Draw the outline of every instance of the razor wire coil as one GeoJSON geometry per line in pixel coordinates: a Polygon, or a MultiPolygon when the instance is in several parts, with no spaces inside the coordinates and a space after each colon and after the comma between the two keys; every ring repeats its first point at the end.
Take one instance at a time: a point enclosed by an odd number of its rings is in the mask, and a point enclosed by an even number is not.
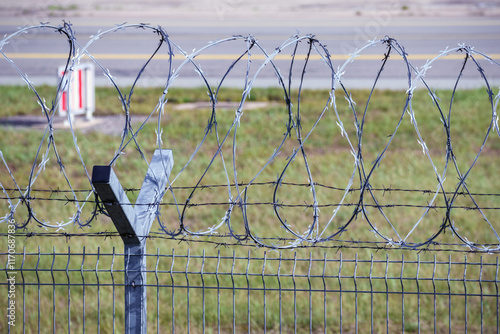
{"type": "MultiPolygon", "coordinates": [[[[439,243],[437,238],[449,228],[466,248],[473,251],[500,252],[499,222],[486,211],[500,209],[500,205],[481,206],[476,200],[479,196],[498,197],[500,193],[480,193],[470,190],[467,179],[483,152],[490,137],[500,136],[497,111],[500,94],[495,94],[479,58],[499,68],[500,63],[486,54],[466,45],[446,49],[420,67],[414,66],[404,48],[395,39],[388,37],[371,41],[351,54],[345,62],[336,66],[326,46],[312,35],[295,35],[286,40],[272,52],[267,52],[254,36],[234,36],[212,42],[189,54],[173,41],[163,28],[142,24],[123,24],[94,35],[84,44],[79,41],[70,23],[59,26],[44,24],[22,28],[0,40],[0,53],[24,80],[39,102],[47,124],[43,138],[34,155],[34,162],[25,187],[15,176],[11,166],[0,150],[0,158],[8,175],[1,175],[0,184],[3,194],[0,198],[9,208],[0,222],[11,221],[22,206],[27,212],[24,221],[15,220],[18,229],[28,228],[31,222],[46,228],[63,229],[69,225],[89,226],[104,209],[92,187],[89,167],[84,160],[77,139],[77,133],[68,115],[75,150],[89,184],[88,188],[74,186],[58,149],[53,122],[62,92],[72,84],[67,78],[84,57],[88,57],[116,90],[124,111],[125,121],[119,145],[108,162],[111,167],[121,159],[126,148],[134,147],[147,164],[148,159],[139,137],[147,122],[156,117],[156,148],[165,148],[162,124],[163,112],[168,102],[170,88],[174,86],[183,68],[191,66],[206,87],[211,109],[211,113],[200,141],[178,173],[170,177],[169,183],[162,195],[168,195],[172,200],[151,204],[152,210],[156,210],[161,233],[170,238],[181,240],[186,237],[208,237],[219,234],[224,226],[236,243],[249,242],[260,247],[279,248],[296,248],[305,245],[319,245],[341,239],[341,235],[354,225],[367,224],[375,236],[391,247],[417,249],[425,249],[439,243]],[[244,123],[245,104],[261,72],[268,67],[272,69],[283,92],[286,112],[286,122],[275,127],[283,132],[279,144],[263,154],[265,161],[249,180],[241,181],[238,176],[237,152],[239,127],[244,123]],[[68,43],[68,55],[52,106],[48,106],[30,79],[2,49],[12,40],[23,34],[40,29],[58,32],[68,43]],[[461,168],[453,145],[451,117],[453,100],[466,65],[476,67],[486,89],[491,116],[484,138],[471,164],[465,169],[461,168]],[[402,57],[406,71],[407,84],[405,101],[395,128],[373,161],[365,161],[367,155],[363,149],[367,113],[370,100],[390,56],[402,57]],[[371,182],[403,123],[408,121],[412,125],[423,155],[427,159],[437,183],[434,189],[412,189],[372,186],[371,182]],[[92,46],[107,35],[126,29],[145,29],[156,34],[158,41],[156,49],[142,66],[128,94],[120,89],[116,79],[90,51],[92,46]],[[353,169],[345,187],[315,181],[315,173],[307,154],[309,139],[328,113],[332,111],[338,128],[351,153],[353,169]],[[165,67],[168,71],[158,103],[143,123],[134,129],[131,120],[131,96],[144,71],[161,49],[168,55],[165,67]],[[375,46],[384,46],[385,50],[364,110],[359,111],[344,81],[347,66],[366,50],[375,46]],[[305,83],[309,60],[313,55],[321,58],[330,76],[329,97],[309,131],[304,129],[300,105],[305,83]],[[427,91],[439,115],[446,138],[445,168],[439,169],[420,131],[419,116],[412,105],[415,91],[419,86],[427,91]],[[436,94],[426,81],[426,75],[438,60],[455,53],[463,54],[463,62],[454,87],[448,113],[436,94]],[[213,86],[195,57],[223,44],[244,42],[245,50],[229,65],[217,85],[213,86]],[[242,64],[244,87],[232,120],[226,131],[219,129],[217,110],[218,97],[225,79],[242,64]],[[286,243],[273,242],[272,236],[255,233],[247,211],[250,206],[268,206],[273,208],[277,226],[285,230],[289,237],[286,243]],[[454,213],[460,209],[478,212],[483,222],[498,243],[473,242],[473,236],[463,235],[454,223],[454,213]],[[191,178],[196,181],[190,186],[176,186],[176,180],[186,172],[203,150],[203,145],[211,135],[215,138],[217,148],[204,172],[191,178]],[[199,206],[227,206],[224,216],[217,222],[209,221],[204,229],[192,230],[188,225],[185,218],[189,209],[199,206]],[[37,215],[32,206],[35,200],[72,204],[75,208],[74,214],[67,220],[60,222],[51,222],[37,215]],[[69,190],[37,189],[35,181],[43,173],[50,156],[54,156],[69,190]],[[392,221],[387,213],[387,208],[419,208],[421,212],[406,236],[398,231],[397,222],[392,221]],[[293,138],[297,143],[282,170],[274,181],[262,181],[260,177],[293,138]],[[381,199],[387,193],[400,193],[416,192],[428,195],[427,204],[411,204],[384,203],[381,199]],[[291,207],[311,210],[311,220],[308,227],[298,231],[287,221],[282,212],[291,207]],[[442,214],[441,220],[435,224],[435,230],[424,240],[412,240],[412,236],[431,211],[439,209],[442,214]],[[280,187],[285,185],[310,189],[310,197],[307,202],[280,202],[280,187]],[[343,95],[352,113],[355,131],[348,131],[338,109],[336,96],[339,92],[343,95]],[[194,196],[203,189],[227,187],[227,197],[203,202],[196,202],[194,196]],[[204,179],[217,160],[222,163],[225,183],[221,184],[205,184],[204,179]],[[297,158],[303,162],[306,182],[284,180],[289,169],[297,158]],[[248,200],[251,188],[265,186],[274,189],[271,199],[248,200]],[[341,201],[322,203],[317,192],[322,188],[343,192],[341,201]],[[175,228],[169,228],[161,218],[161,212],[166,207],[174,207],[179,218],[175,228]],[[291,49],[288,73],[283,75],[275,60],[278,55],[291,49]],[[383,232],[373,219],[373,209],[392,235],[383,232]],[[458,183],[454,185],[445,182],[450,169],[458,176],[458,183]],[[301,43],[306,44],[306,57],[299,63],[297,50],[301,43]],[[337,213],[344,208],[352,209],[351,214],[337,223],[337,213]],[[265,58],[256,69],[252,67],[252,57],[257,54],[265,58]],[[297,100],[293,106],[292,79],[298,80],[297,100]],[[245,233],[235,232],[235,211],[245,233]],[[83,219],[82,212],[85,206],[92,206],[92,216],[83,219]],[[189,194],[182,200],[175,194],[186,189],[189,194]],[[468,205],[458,203],[459,197],[467,197],[468,205]],[[333,209],[332,214],[320,214],[321,209],[333,209]],[[174,68],[174,56],[181,58],[181,62],[174,68]],[[355,193],[359,196],[354,200],[348,197],[355,193]]],[[[138,191],[133,188],[126,191],[138,191]]]]}

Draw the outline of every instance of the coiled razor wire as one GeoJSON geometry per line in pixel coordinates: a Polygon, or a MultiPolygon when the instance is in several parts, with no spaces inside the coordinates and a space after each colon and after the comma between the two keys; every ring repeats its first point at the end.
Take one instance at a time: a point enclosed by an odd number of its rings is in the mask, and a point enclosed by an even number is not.
{"type": "MultiPolygon", "coordinates": [[[[27,228],[32,221],[45,228],[62,229],[68,225],[89,226],[103,210],[93,189],[84,190],[84,200],[76,195],[83,191],[74,188],[55,141],[53,122],[62,92],[70,87],[72,81],[67,78],[85,55],[89,57],[116,90],[126,118],[118,148],[109,161],[109,165],[115,164],[122,156],[125,148],[133,145],[147,164],[148,158],[144,153],[138,135],[149,119],[157,118],[156,147],[166,148],[162,141],[162,116],[168,101],[169,91],[179,76],[182,68],[192,66],[206,87],[211,106],[211,112],[203,137],[177,175],[171,175],[168,185],[161,195],[171,194],[179,219],[176,229],[169,229],[160,218],[163,203],[151,203],[151,208],[156,211],[161,232],[172,238],[182,239],[188,236],[209,236],[220,232],[221,227],[226,226],[229,235],[237,242],[251,241],[258,246],[274,248],[293,248],[333,241],[362,217],[375,235],[392,247],[422,249],[437,243],[437,237],[449,228],[465,246],[474,251],[500,252],[500,238],[497,232],[498,219],[490,219],[475,199],[478,195],[469,190],[467,179],[485,147],[487,140],[495,134],[500,137],[497,110],[500,94],[495,95],[488,79],[478,60],[483,58],[497,68],[500,64],[489,56],[469,46],[463,45],[445,50],[418,69],[410,62],[404,48],[393,38],[376,39],[357,50],[340,66],[334,66],[329,49],[312,35],[293,35],[269,54],[253,36],[234,36],[212,42],[190,53],[185,52],[169,36],[163,28],[142,24],[124,24],[105,31],[100,31],[85,44],[81,45],[69,23],[59,26],[44,24],[25,27],[10,35],[6,35],[0,42],[0,53],[21,76],[38,100],[47,123],[44,135],[36,152],[26,189],[17,181],[1,151],[0,158],[15,189],[8,189],[0,185],[10,209],[0,222],[11,221],[21,205],[27,209],[27,218],[22,222],[16,221],[17,228],[27,228]],[[395,224],[386,213],[387,208],[396,206],[379,203],[379,191],[369,184],[375,170],[382,162],[401,125],[408,118],[411,123],[423,152],[433,170],[437,184],[427,205],[419,206],[421,214],[407,235],[400,235],[395,224]],[[265,67],[271,67],[283,92],[287,116],[280,143],[271,150],[263,165],[248,182],[242,182],[238,177],[236,160],[239,124],[243,122],[245,104],[256,81],[265,67]],[[465,68],[469,64],[476,67],[487,91],[491,113],[491,119],[480,148],[471,165],[465,170],[460,170],[452,144],[450,125],[453,99],[465,68]],[[53,30],[69,42],[64,74],[57,85],[57,93],[52,106],[48,107],[28,77],[3,50],[10,41],[24,34],[38,29],[53,30]],[[344,194],[339,203],[320,203],[313,171],[308,158],[306,143],[327,112],[333,111],[343,138],[349,145],[353,160],[353,168],[345,188],[341,188],[344,194]],[[396,126],[383,148],[371,164],[365,163],[363,153],[364,129],[370,100],[388,60],[391,55],[402,57],[407,73],[406,99],[396,126]],[[142,66],[127,96],[119,88],[115,78],[89,51],[91,46],[106,35],[125,29],[140,29],[149,30],[158,36],[158,46],[142,66]],[[248,209],[251,205],[248,199],[249,189],[261,184],[259,177],[268,166],[273,163],[285,145],[292,137],[297,139],[296,147],[276,180],[268,184],[274,188],[272,201],[262,200],[262,204],[272,204],[278,224],[288,232],[287,245],[270,242],[273,231],[266,228],[267,235],[257,235],[248,216],[248,209]],[[75,213],[63,222],[52,222],[37,216],[32,207],[33,186],[48,162],[52,150],[69,190],[64,200],[75,205],[75,213]],[[225,213],[217,223],[206,221],[208,227],[203,230],[192,231],[185,223],[186,211],[199,204],[191,203],[195,193],[204,188],[203,180],[216,161],[222,162],[226,184],[228,197],[205,205],[227,205],[225,213]],[[168,70],[162,93],[156,106],[138,128],[134,130],[130,117],[130,104],[133,91],[146,68],[161,49],[169,55],[164,67],[168,70]],[[313,210],[312,219],[306,229],[298,230],[279,213],[288,206],[279,202],[278,195],[288,170],[297,157],[303,160],[307,183],[295,185],[309,188],[312,203],[304,206],[313,210]],[[444,170],[438,169],[420,132],[412,102],[415,90],[419,86],[427,90],[440,116],[447,139],[444,170]],[[355,61],[366,49],[382,45],[386,48],[363,113],[357,114],[356,105],[343,81],[346,67],[355,61]],[[319,56],[330,74],[329,97],[310,130],[305,132],[302,128],[300,102],[309,61],[313,55],[319,56]],[[456,80],[448,113],[424,77],[434,63],[446,56],[457,53],[463,54],[463,63],[456,80]],[[453,214],[458,196],[468,197],[473,204],[468,208],[477,211],[497,241],[493,244],[470,241],[454,224],[453,214]],[[246,64],[244,73],[240,74],[244,84],[241,98],[230,126],[225,132],[219,129],[217,119],[218,95],[225,80],[241,63],[246,64]],[[213,48],[228,43],[243,43],[246,49],[231,63],[216,86],[212,86],[200,65],[196,63],[196,57],[213,48]],[[217,149],[201,176],[192,175],[191,179],[197,180],[185,202],[177,201],[175,182],[198,156],[209,134],[215,134],[217,149]],[[427,239],[415,242],[409,238],[430,212],[440,206],[444,213],[442,220],[427,239]],[[342,92],[354,117],[355,138],[351,138],[338,109],[335,92],[342,92]],[[287,49],[291,51],[288,80],[276,64],[276,57],[287,49]],[[386,236],[372,219],[368,209],[375,209],[396,237],[386,236]],[[292,81],[294,66],[300,66],[297,105],[292,105],[292,81]],[[353,213],[332,232],[330,228],[342,207],[350,207],[353,213]],[[454,168],[460,181],[451,190],[445,180],[449,168],[454,168]],[[296,65],[297,49],[301,42],[308,43],[305,61],[296,65]],[[238,211],[244,225],[244,233],[235,233],[233,216],[238,211]],[[321,207],[334,208],[326,222],[319,221],[321,207]],[[253,54],[259,54],[265,58],[256,70],[251,71],[253,54]],[[92,206],[92,216],[87,219],[82,219],[82,210],[87,205],[92,206]],[[224,150],[225,146],[231,146],[231,166],[227,166],[224,150]],[[347,197],[355,191],[360,193],[357,201],[347,202],[347,197]],[[183,60],[176,69],[172,66],[174,55],[180,56],[183,60]],[[445,205],[437,205],[439,198],[445,205]],[[359,187],[353,186],[357,180],[359,187]]],[[[68,111],[68,119],[75,148],[91,189],[91,178],[77,142],[77,137],[68,111]]]]}

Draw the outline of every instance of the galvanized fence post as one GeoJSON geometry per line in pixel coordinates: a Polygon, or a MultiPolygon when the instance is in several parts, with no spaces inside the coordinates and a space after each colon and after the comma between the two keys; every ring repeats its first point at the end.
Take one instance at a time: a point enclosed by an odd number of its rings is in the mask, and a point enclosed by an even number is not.
{"type": "Polygon", "coordinates": [[[157,209],[165,190],[173,164],[172,150],[161,150],[157,149],[153,156],[134,207],[131,204],[111,166],[94,166],[92,176],[93,186],[104,205],[124,243],[125,293],[125,330],[127,334],[132,333],[145,334],[147,330],[146,265],[146,241],[152,224],[157,213],[157,209]]]}

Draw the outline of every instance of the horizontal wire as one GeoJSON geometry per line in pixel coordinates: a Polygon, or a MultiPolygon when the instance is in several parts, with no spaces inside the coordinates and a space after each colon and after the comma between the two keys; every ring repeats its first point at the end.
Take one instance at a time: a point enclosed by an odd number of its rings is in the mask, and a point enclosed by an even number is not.
{"type": "MultiPolygon", "coordinates": [[[[275,246],[260,246],[255,244],[248,240],[236,242],[216,241],[216,239],[233,239],[234,235],[208,235],[201,237],[173,237],[157,232],[152,232],[147,236],[139,236],[140,239],[155,240],[169,240],[181,244],[199,243],[211,245],[215,248],[236,247],[244,247],[275,250],[275,246]]],[[[382,241],[331,239],[326,243],[315,243],[305,242],[301,245],[297,245],[294,249],[322,249],[339,251],[353,249],[363,249],[377,251],[390,251],[399,252],[401,249],[382,241]]],[[[130,235],[122,235],[117,232],[107,232],[84,232],[80,233],[58,232],[30,232],[22,233],[16,232],[15,236],[22,238],[63,238],[68,241],[73,238],[101,238],[106,239],[128,237],[130,235]]],[[[497,252],[480,249],[471,249],[460,243],[438,243],[436,242],[420,248],[405,248],[405,251],[415,252],[419,253],[434,252],[476,254],[492,254],[497,252]]],[[[297,240],[293,238],[277,237],[267,237],[261,239],[272,244],[279,243],[286,244],[297,240]]],[[[497,246],[494,244],[485,244],[484,247],[492,247],[497,246]]],[[[5,233],[0,233],[0,237],[5,237],[10,234],[5,233]]]]}
{"type": "MultiPolygon", "coordinates": [[[[60,229],[70,226],[88,227],[101,214],[106,214],[105,206],[113,204],[124,206],[133,204],[102,202],[92,187],[92,181],[80,149],[72,117],[68,119],[77,160],[83,167],[90,185],[74,189],[74,172],[64,165],[60,147],[54,131],[54,115],[59,107],[66,107],[69,116],[73,107],[64,97],[75,84],[71,77],[82,59],[87,58],[108,80],[115,90],[126,117],[118,149],[108,157],[110,167],[123,157],[126,149],[135,149],[143,161],[148,162],[143,136],[139,137],[147,121],[157,117],[156,146],[161,150],[163,143],[162,112],[169,98],[168,92],[187,67],[197,73],[206,89],[212,111],[198,145],[177,176],[169,176],[171,185],[181,174],[186,175],[201,151],[209,135],[216,141],[217,151],[209,160],[200,178],[194,176],[189,180],[194,185],[172,186],[158,191],[151,203],[141,203],[135,207],[147,206],[150,213],[160,216],[162,208],[175,207],[179,217],[177,229],[171,232],[158,220],[163,237],[182,242],[187,234],[193,238],[220,233],[219,229],[226,226],[232,243],[213,243],[218,247],[243,244],[274,249],[282,248],[325,247],[340,249],[335,242],[352,221],[363,218],[375,236],[383,240],[380,247],[401,248],[423,251],[441,246],[462,248],[463,252],[500,252],[500,236],[496,230],[496,223],[489,220],[486,212],[500,210],[500,205],[477,203],[476,198],[496,199],[500,193],[474,192],[469,189],[469,177],[484,151],[489,137],[500,136],[496,111],[500,96],[493,93],[489,72],[485,73],[485,63],[500,69],[497,55],[488,55],[465,44],[443,50],[429,58],[423,66],[417,67],[412,63],[413,58],[397,40],[389,37],[368,42],[348,56],[331,54],[324,44],[312,35],[293,35],[269,53],[253,36],[236,35],[214,41],[188,54],[173,41],[163,28],[142,24],[123,24],[98,32],[83,44],[77,39],[72,25],[65,22],[60,26],[45,24],[23,27],[0,40],[0,54],[27,84],[41,108],[48,125],[34,157],[27,188],[23,188],[0,150],[0,158],[7,180],[0,183],[1,199],[9,211],[0,220],[4,222],[23,214],[24,223],[13,223],[18,230],[33,226],[60,229]],[[283,135],[281,143],[266,158],[264,165],[249,182],[239,182],[236,155],[238,148],[238,130],[244,122],[245,103],[264,68],[269,69],[275,74],[286,105],[285,122],[270,126],[283,135]],[[451,134],[452,109],[456,102],[455,94],[467,66],[476,69],[486,88],[491,120],[475,158],[468,168],[460,169],[451,134]],[[27,33],[39,30],[53,31],[68,44],[65,66],[50,108],[24,72],[15,63],[15,58],[3,48],[27,33]],[[393,187],[372,187],[370,183],[404,120],[408,120],[415,130],[414,135],[437,181],[436,190],[393,187]],[[402,113],[387,141],[371,165],[365,164],[362,147],[367,121],[367,114],[374,91],[390,59],[397,59],[408,82],[404,89],[405,102],[398,107],[402,113]],[[154,32],[158,45],[150,55],[146,55],[133,85],[126,90],[120,88],[116,78],[99,61],[99,55],[89,51],[103,37],[125,29],[139,29],[154,32]],[[307,154],[307,142],[327,113],[332,114],[354,158],[354,171],[346,188],[314,182],[316,170],[307,154]],[[412,104],[415,89],[420,85],[429,94],[447,140],[444,171],[439,172],[423,139],[412,104]],[[164,89],[146,120],[136,128],[130,119],[131,99],[137,82],[153,59],[162,59],[166,73],[164,89]],[[313,125],[306,132],[302,125],[303,109],[301,101],[311,60],[323,62],[325,75],[331,79],[330,94],[313,125]],[[378,59],[379,63],[364,110],[357,106],[344,82],[344,77],[350,64],[367,56],[366,51],[381,46],[385,52],[369,56],[378,59]],[[458,70],[449,105],[445,106],[426,80],[426,73],[441,59],[461,60],[462,66],[458,70]],[[232,122],[225,133],[219,126],[221,116],[217,114],[219,94],[227,76],[241,76],[244,85],[238,106],[228,120],[232,122]],[[478,211],[495,243],[482,241],[472,242],[455,227],[452,210],[478,211]],[[248,220],[246,209],[251,207],[271,207],[280,228],[284,228],[293,237],[285,239],[252,234],[254,222],[248,220]],[[218,83],[214,86],[197,60],[213,56],[213,49],[227,45],[235,46],[230,65],[222,69],[218,83]],[[192,232],[185,223],[187,209],[197,207],[228,207],[220,222],[206,221],[206,228],[192,232]],[[53,223],[38,214],[32,205],[38,202],[73,204],[77,209],[69,219],[53,223]],[[411,223],[412,229],[406,237],[400,236],[396,225],[386,213],[392,208],[420,208],[425,214],[411,223]],[[287,139],[293,137],[299,145],[287,159],[287,164],[275,181],[262,182],[265,168],[275,162],[287,139]],[[35,189],[37,178],[44,173],[49,158],[55,160],[68,189],[35,189]],[[431,237],[420,243],[408,242],[430,210],[440,210],[443,215],[431,237]],[[292,208],[312,210],[308,228],[300,233],[293,230],[280,213],[292,208]],[[283,186],[309,189],[311,197],[306,201],[286,203],[278,199],[278,189],[283,186]],[[413,193],[429,196],[426,204],[406,203],[383,202],[376,194],[398,196],[403,193],[413,193]],[[336,102],[339,95],[346,99],[356,130],[354,135],[347,133],[336,102]],[[340,208],[354,208],[353,216],[331,235],[325,235],[340,208]],[[247,201],[248,190],[261,186],[274,188],[272,200],[247,201]],[[204,179],[219,157],[222,162],[224,180],[219,184],[204,184],[204,179]],[[296,158],[303,161],[303,178],[293,177],[308,183],[284,182],[289,168],[296,158]],[[216,188],[227,189],[227,195],[197,203],[193,201],[197,192],[216,188]],[[245,227],[245,234],[236,234],[231,224],[232,212],[242,208],[242,223],[245,227]],[[332,190],[344,195],[337,203],[319,202],[324,196],[319,189],[332,190]],[[451,246],[439,242],[438,237],[449,229],[462,242],[451,246]],[[454,190],[446,190],[444,183],[448,169],[456,173],[459,178],[454,190]],[[329,221],[319,220],[321,208],[333,208],[333,212],[329,221]],[[367,210],[377,209],[383,223],[372,221],[367,210]],[[89,220],[83,221],[82,210],[87,203],[93,213],[89,220]],[[382,233],[377,225],[384,224],[398,240],[382,233]],[[187,198],[182,200],[175,194],[181,191],[189,192],[187,198]],[[162,196],[170,194],[172,199],[162,204],[162,196]]],[[[138,188],[126,188],[125,193],[140,192],[138,188]]],[[[343,242],[349,247],[356,248],[360,244],[343,242]]],[[[110,238],[111,234],[85,234],[110,238]]],[[[61,237],[72,238],[73,234],[57,234],[61,237]]],[[[378,250],[379,244],[367,244],[378,250]]]]}
{"type": "MultiPolygon", "coordinates": [[[[276,208],[315,208],[348,207],[355,207],[361,205],[358,203],[339,203],[317,204],[292,204],[269,202],[239,202],[216,202],[190,203],[183,204],[187,207],[222,206],[251,207],[249,206],[270,206],[276,208]]],[[[362,207],[373,208],[416,208],[431,209],[435,210],[440,209],[461,209],[469,211],[494,210],[500,210],[500,207],[473,206],[453,205],[448,206],[442,205],[430,205],[408,204],[371,204],[363,203],[362,207]]],[[[38,200],[43,201],[50,201],[70,203],[79,203],[81,200],[66,198],[43,198],[31,196],[23,196],[21,197],[0,197],[0,199],[18,199],[24,201],[34,201],[38,200]]],[[[174,202],[156,203],[142,203],[138,204],[113,202],[112,205],[127,206],[151,206],[155,205],[161,207],[167,207],[169,206],[176,207],[180,204],[174,202]]],[[[101,203],[100,201],[86,200],[86,203],[95,204],[101,203]]]]}
{"type": "MultiPolygon", "coordinates": [[[[390,193],[395,192],[405,192],[414,193],[448,195],[471,196],[480,196],[495,197],[500,196],[500,193],[483,193],[458,191],[458,192],[426,189],[420,189],[400,188],[387,187],[383,188],[369,188],[369,191],[376,192],[390,193]]],[[[190,190],[197,189],[201,190],[214,188],[243,187],[249,186],[250,184],[241,182],[237,184],[201,184],[197,186],[172,186],[167,189],[176,190],[190,190]]],[[[50,189],[30,188],[30,193],[43,192],[54,194],[65,193],[86,193],[93,192],[93,189],[76,189],[72,190],[50,189]]],[[[350,188],[348,189],[320,183],[316,182],[312,183],[315,187],[351,193],[362,191],[360,190],[368,191],[367,189],[359,188],[350,188]]],[[[286,182],[284,181],[279,184],[284,185],[300,187],[310,187],[311,183],[302,183],[286,182]]],[[[269,181],[267,182],[253,182],[251,186],[276,186],[276,181],[269,181]]],[[[126,192],[139,192],[141,188],[122,188],[126,192]]],[[[17,192],[20,190],[13,188],[4,188],[6,192],[17,192]]],[[[13,199],[17,197],[9,197],[13,199]]]]}

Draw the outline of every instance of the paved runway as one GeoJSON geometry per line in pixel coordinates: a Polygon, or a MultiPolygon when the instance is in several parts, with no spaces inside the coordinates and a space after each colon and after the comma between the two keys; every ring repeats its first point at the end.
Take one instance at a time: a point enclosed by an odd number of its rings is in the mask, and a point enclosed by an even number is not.
{"type": "MultiPolygon", "coordinates": [[[[256,20],[241,22],[228,20],[218,21],[195,20],[190,25],[184,20],[173,20],[160,24],[174,44],[172,68],[177,69],[185,58],[180,50],[187,53],[204,48],[211,42],[237,35],[255,37],[261,48],[252,48],[252,60],[249,78],[253,77],[265,60],[265,53],[270,54],[293,34],[305,35],[311,34],[327,48],[332,57],[334,70],[339,70],[352,52],[365,46],[369,40],[380,39],[388,36],[396,39],[408,54],[408,58],[417,69],[447,48],[454,48],[460,45],[470,46],[500,62],[500,20],[493,18],[438,18],[352,17],[347,19],[325,20],[276,20],[260,21],[256,20]]],[[[101,39],[90,46],[88,50],[104,69],[108,69],[120,85],[131,85],[143,65],[158,46],[159,37],[149,29],[127,29],[104,35],[101,39]]],[[[68,56],[68,43],[64,36],[49,29],[39,29],[22,35],[3,46],[2,50],[35,84],[57,84],[57,67],[63,65],[68,56]]],[[[241,38],[206,49],[195,58],[195,62],[206,76],[212,86],[217,85],[233,62],[246,51],[247,41],[241,38]]],[[[347,86],[353,88],[371,88],[387,48],[380,44],[365,50],[350,64],[343,68],[343,79],[347,86]]],[[[436,61],[428,71],[426,77],[433,88],[453,88],[465,56],[456,52],[441,60],[436,61]]],[[[138,84],[144,86],[165,86],[169,68],[169,45],[164,44],[146,68],[138,84]]],[[[292,85],[298,84],[309,46],[305,39],[294,52],[294,43],[283,49],[274,61],[284,78],[288,79],[292,53],[296,52],[292,85]]],[[[395,89],[408,89],[407,68],[401,58],[394,49],[383,73],[377,87],[395,89]]],[[[326,67],[321,53],[313,49],[307,67],[305,86],[312,88],[330,88],[332,71],[326,67]]],[[[89,40],[90,36],[113,27],[109,20],[98,23],[83,19],[73,21],[73,28],[81,49],[89,40]]],[[[199,86],[203,83],[193,64],[187,64],[178,73],[174,86],[199,86]]],[[[480,86],[486,83],[470,60],[461,80],[461,87],[468,88],[480,86]]],[[[13,67],[4,59],[0,59],[0,84],[22,84],[22,79],[13,67]]],[[[243,58],[225,79],[227,85],[243,87],[247,68],[247,58],[243,58]]],[[[256,77],[255,86],[278,86],[275,70],[266,65],[256,77]]],[[[493,85],[500,85],[500,66],[478,57],[479,63],[493,85]]],[[[13,24],[0,25],[0,35],[8,35],[18,30],[13,24]]],[[[96,80],[97,85],[108,85],[108,81],[97,67],[96,80]]],[[[81,61],[91,61],[87,57],[81,61]]]]}

